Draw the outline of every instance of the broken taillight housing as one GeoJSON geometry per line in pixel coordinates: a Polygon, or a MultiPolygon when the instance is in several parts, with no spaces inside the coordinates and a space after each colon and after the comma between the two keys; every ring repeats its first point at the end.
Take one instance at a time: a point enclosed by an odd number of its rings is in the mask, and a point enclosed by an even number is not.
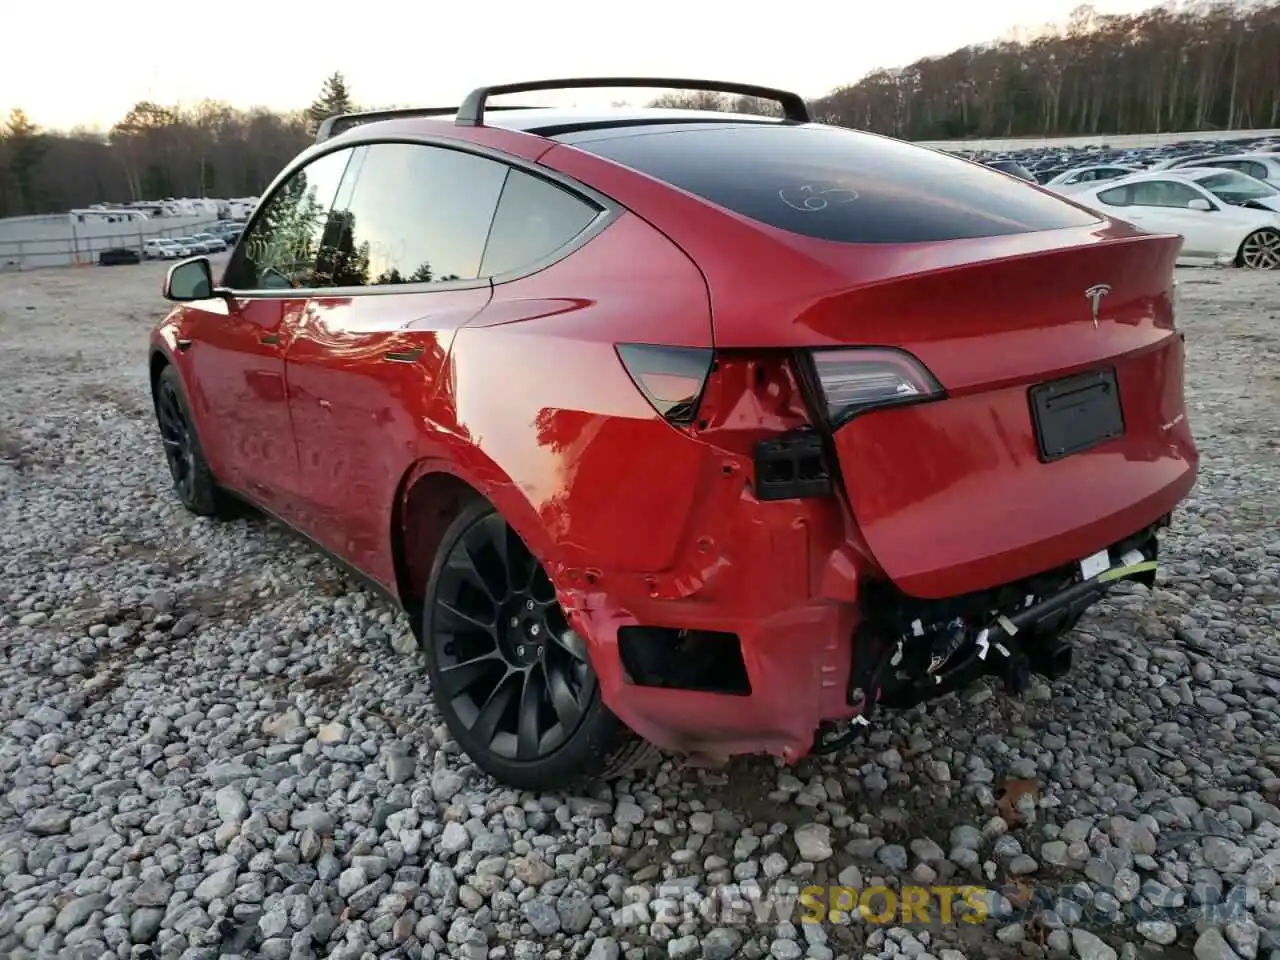
{"type": "Polygon", "coordinates": [[[616,350],[624,368],[648,401],[668,422],[678,426],[687,426],[694,421],[705,385],[713,364],[714,352],[709,348],[674,347],[639,344],[617,344],[616,350]]]}
{"type": "Polygon", "coordinates": [[[809,355],[829,422],[838,425],[865,411],[935,399],[944,395],[944,390],[930,372],[914,357],[899,349],[880,347],[853,347],[811,351],[809,355]]]}

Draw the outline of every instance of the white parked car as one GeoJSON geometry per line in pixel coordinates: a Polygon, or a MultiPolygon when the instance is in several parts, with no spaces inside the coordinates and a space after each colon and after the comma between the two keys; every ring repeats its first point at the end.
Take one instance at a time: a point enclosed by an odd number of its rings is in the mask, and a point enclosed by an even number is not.
{"type": "Polygon", "coordinates": [[[225,239],[210,233],[199,233],[194,235],[194,239],[204,243],[207,252],[217,252],[225,250],[227,246],[225,239]]]}
{"type": "Polygon", "coordinates": [[[1138,172],[1137,168],[1118,164],[1108,164],[1078,167],[1064,171],[1043,184],[1044,188],[1060,193],[1073,193],[1090,187],[1104,181],[1117,179],[1138,172]]]}
{"type": "Polygon", "coordinates": [[[175,241],[189,251],[188,255],[209,253],[213,252],[208,243],[199,239],[194,236],[176,237],[175,241]]]}
{"type": "Polygon", "coordinates": [[[1184,238],[1180,261],[1244,266],[1255,269],[1280,269],[1280,214],[1225,203],[1181,172],[1143,173],[1098,185],[1071,195],[1072,200],[1092,209],[1129,222],[1148,232],[1178,234],[1184,238]]]}
{"type": "Polygon", "coordinates": [[[1180,176],[1208,191],[1224,203],[1255,209],[1280,213],[1280,189],[1266,182],[1229,169],[1205,168],[1181,168],[1169,172],[1180,176]]]}
{"type": "Polygon", "coordinates": [[[1188,166],[1207,165],[1213,162],[1219,154],[1211,153],[1197,152],[1190,154],[1170,157],[1154,162],[1147,168],[1147,172],[1163,171],[1188,166]]]}
{"type": "Polygon", "coordinates": [[[1211,167],[1232,170],[1280,186],[1280,153],[1268,152],[1238,154],[1199,160],[1192,163],[1180,164],[1174,169],[1182,169],[1186,167],[1211,167]]]}
{"type": "Polygon", "coordinates": [[[143,255],[148,259],[160,259],[165,260],[178,259],[185,255],[184,249],[172,240],[165,238],[152,238],[143,242],[143,255]]]}

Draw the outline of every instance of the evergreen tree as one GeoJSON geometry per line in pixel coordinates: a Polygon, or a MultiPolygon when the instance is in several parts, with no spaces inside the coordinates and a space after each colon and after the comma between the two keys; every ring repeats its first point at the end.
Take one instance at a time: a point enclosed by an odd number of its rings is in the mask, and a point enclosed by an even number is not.
{"type": "MultiPolygon", "coordinates": [[[[35,181],[37,170],[49,146],[35,124],[31,122],[23,110],[15,108],[10,112],[7,122],[0,130],[0,138],[6,146],[5,156],[8,177],[13,183],[18,214],[29,214],[38,212],[39,206],[35,181]]],[[[0,169],[0,175],[5,174],[4,170],[0,169]]]]}
{"type": "Polygon", "coordinates": [[[323,120],[331,116],[353,112],[355,108],[344,75],[340,72],[336,72],[325,79],[320,95],[312,104],[307,111],[312,133],[323,120]]]}

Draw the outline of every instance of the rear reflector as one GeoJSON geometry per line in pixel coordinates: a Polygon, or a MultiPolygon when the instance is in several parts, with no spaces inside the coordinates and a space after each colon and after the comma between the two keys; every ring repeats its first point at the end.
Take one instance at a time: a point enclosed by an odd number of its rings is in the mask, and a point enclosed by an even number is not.
{"type": "Polygon", "coordinates": [[[668,347],[639,344],[617,344],[616,349],[623,366],[651,405],[671,424],[685,426],[693,422],[714,357],[713,350],[706,348],[668,347]]]}
{"type": "Polygon", "coordinates": [[[838,425],[867,410],[940,398],[944,391],[929,371],[911,355],[893,348],[869,348],[855,347],[814,351],[810,354],[826,408],[827,418],[834,425],[838,425]]]}

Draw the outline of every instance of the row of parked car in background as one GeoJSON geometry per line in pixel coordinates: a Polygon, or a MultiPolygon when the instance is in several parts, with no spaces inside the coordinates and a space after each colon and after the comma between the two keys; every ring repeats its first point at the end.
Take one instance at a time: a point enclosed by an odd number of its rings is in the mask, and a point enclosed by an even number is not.
{"type": "Polygon", "coordinates": [[[169,238],[152,238],[143,242],[143,255],[148,259],[179,259],[190,256],[224,251],[234,244],[245,224],[239,222],[221,221],[207,232],[198,233],[188,236],[169,238]]]}
{"type": "Polygon", "coordinates": [[[102,251],[98,259],[99,265],[115,265],[139,263],[143,260],[176,260],[196,255],[215,253],[227,250],[236,242],[245,225],[243,221],[220,221],[203,232],[177,237],[155,237],[144,239],[140,250],[126,247],[117,247],[102,251]]]}
{"type": "Polygon", "coordinates": [[[1280,138],[1244,138],[1224,141],[1192,141],[1157,147],[1118,149],[1099,144],[1083,147],[1041,147],[998,153],[951,151],[1071,198],[1075,202],[1153,232],[1180,234],[1184,240],[1181,257],[1183,263],[1229,265],[1258,269],[1280,269],[1280,138]]]}

